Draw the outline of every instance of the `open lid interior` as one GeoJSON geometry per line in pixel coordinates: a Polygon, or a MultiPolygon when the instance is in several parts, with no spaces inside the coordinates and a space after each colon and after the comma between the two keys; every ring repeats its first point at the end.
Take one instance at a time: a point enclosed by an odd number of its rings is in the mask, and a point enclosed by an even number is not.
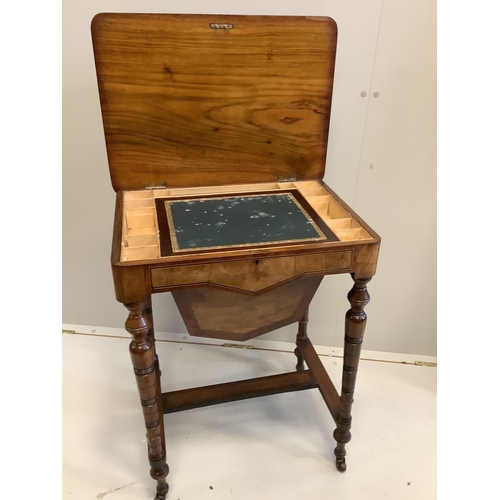
{"type": "Polygon", "coordinates": [[[289,179],[303,180],[323,178],[324,173],[333,81],[337,33],[336,23],[330,18],[316,17],[138,14],[117,14],[105,13],[96,15],[92,23],[92,33],[104,128],[112,184],[115,190],[142,189],[153,186],[181,187],[266,182],[289,179]]]}

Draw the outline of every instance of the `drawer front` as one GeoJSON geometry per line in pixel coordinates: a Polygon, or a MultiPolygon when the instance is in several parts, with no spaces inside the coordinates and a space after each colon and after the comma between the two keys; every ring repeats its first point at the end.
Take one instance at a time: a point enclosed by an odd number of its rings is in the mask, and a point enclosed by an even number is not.
{"type": "Polygon", "coordinates": [[[270,258],[231,262],[171,267],[151,268],[151,278],[153,289],[157,289],[181,285],[210,284],[251,292],[258,292],[282,282],[286,282],[300,275],[322,273],[327,274],[332,271],[347,270],[351,267],[352,255],[352,250],[290,257],[270,258]]]}

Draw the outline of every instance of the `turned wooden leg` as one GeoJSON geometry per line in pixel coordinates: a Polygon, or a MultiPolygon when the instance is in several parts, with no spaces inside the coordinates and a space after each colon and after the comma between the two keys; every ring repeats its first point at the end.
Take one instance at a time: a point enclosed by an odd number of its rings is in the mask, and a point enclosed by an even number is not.
{"type": "MultiPolygon", "coordinates": [[[[164,427],[163,410],[161,406],[162,401],[161,392],[161,371],[159,363],[159,359],[156,350],[156,342],[154,330],[154,323],[153,319],[151,295],[149,295],[145,303],[144,312],[148,319],[150,324],[148,332],[148,337],[150,340],[153,348],[154,356],[156,379],[156,397],[160,418],[159,420],[160,424],[160,434],[162,437],[162,441],[164,444],[164,435],[165,437],[164,427]]],[[[168,484],[164,487],[168,492],[168,484]]],[[[165,482],[164,477],[162,482],[165,482]]],[[[165,448],[165,443],[163,447],[165,448]]]]}
{"type": "Polygon", "coordinates": [[[154,326],[152,311],[152,306],[151,295],[149,295],[144,303],[145,305],[144,310],[143,310],[145,315],[147,316],[149,323],[148,337],[149,337],[152,343],[153,347],[155,347],[155,343],[154,326]]]}
{"type": "Polygon", "coordinates": [[[335,451],[337,469],[341,472],[346,471],[345,446],[351,439],[351,413],[354,391],[366,320],[364,308],[368,303],[370,298],[366,286],[371,278],[356,279],[352,274],[354,281],[354,286],[348,294],[348,299],[352,308],[346,313],[345,330],[344,356],[340,411],[337,420],[337,427],[333,434],[337,444],[335,451]]]}
{"type": "MultiPolygon", "coordinates": [[[[307,339],[307,334],[308,312],[308,308],[307,308],[302,318],[299,322],[299,328],[296,339],[298,341],[307,339]]],[[[297,345],[294,352],[297,358],[296,371],[304,371],[304,359],[300,350],[297,345]]]]}
{"type": "Polygon", "coordinates": [[[169,470],[166,461],[166,452],[163,428],[163,414],[161,406],[161,391],[158,373],[156,367],[154,347],[152,340],[149,334],[151,324],[147,313],[147,301],[125,304],[130,313],[124,327],[132,335],[132,341],[130,345],[130,352],[138,387],[145,421],[148,446],[148,454],[152,478],[157,481],[157,492],[155,500],[164,500],[168,491],[168,485],[166,480],[169,470]]]}
{"type": "Polygon", "coordinates": [[[158,375],[161,376],[161,371],[159,365],[159,360],[156,351],[156,342],[154,330],[154,324],[152,310],[152,306],[151,295],[149,295],[145,303],[144,313],[147,317],[150,323],[150,327],[148,333],[148,337],[150,338],[153,348],[154,352],[154,356],[156,367],[157,372],[158,370],[158,375]]]}

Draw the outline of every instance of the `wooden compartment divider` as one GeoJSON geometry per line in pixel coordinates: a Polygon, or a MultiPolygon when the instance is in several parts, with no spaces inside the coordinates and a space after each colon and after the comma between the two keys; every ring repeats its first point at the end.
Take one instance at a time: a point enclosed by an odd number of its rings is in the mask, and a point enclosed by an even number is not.
{"type": "Polygon", "coordinates": [[[372,239],[371,235],[324,189],[319,181],[298,181],[294,182],[285,182],[193,187],[166,189],[158,189],[134,191],[124,191],[123,196],[124,213],[121,261],[141,260],[159,258],[160,252],[159,237],[155,209],[155,198],[180,198],[190,196],[211,196],[219,194],[224,195],[236,194],[244,192],[255,192],[297,189],[315,211],[342,242],[372,239]]]}

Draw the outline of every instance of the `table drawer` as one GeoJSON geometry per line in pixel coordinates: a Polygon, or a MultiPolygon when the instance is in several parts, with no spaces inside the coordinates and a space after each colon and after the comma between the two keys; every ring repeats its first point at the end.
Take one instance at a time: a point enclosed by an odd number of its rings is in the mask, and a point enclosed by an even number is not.
{"type": "Polygon", "coordinates": [[[205,284],[212,284],[255,293],[282,282],[288,281],[298,276],[303,275],[323,272],[327,274],[332,271],[350,269],[352,258],[352,250],[346,250],[327,253],[288,257],[282,257],[229,262],[197,265],[161,267],[151,269],[151,280],[153,289],[157,289],[182,285],[205,284]]]}

